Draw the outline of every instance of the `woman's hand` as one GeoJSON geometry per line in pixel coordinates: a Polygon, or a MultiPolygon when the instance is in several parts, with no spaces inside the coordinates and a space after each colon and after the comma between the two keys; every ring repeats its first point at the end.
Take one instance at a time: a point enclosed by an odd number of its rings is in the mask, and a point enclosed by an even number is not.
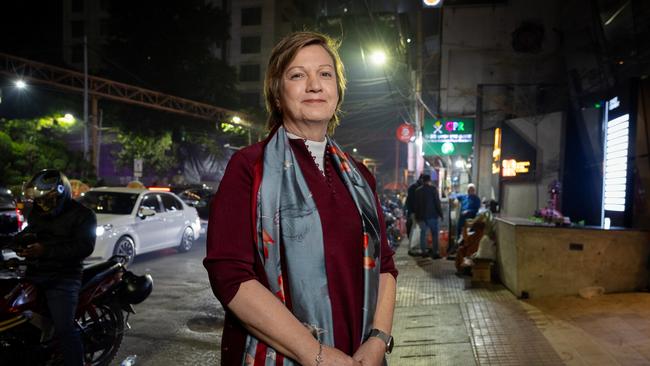
{"type": "Polygon", "coordinates": [[[353,356],[353,359],[357,361],[364,366],[382,366],[384,357],[386,350],[386,344],[380,339],[376,337],[370,337],[367,341],[362,344],[353,356]]]}
{"type": "MultiPolygon", "coordinates": [[[[323,346],[321,356],[322,361],[317,366],[362,366],[361,362],[356,360],[339,350],[333,347],[329,347],[323,346]]],[[[304,363],[307,365],[317,365],[316,361],[316,356],[315,354],[310,363],[304,363]]]]}

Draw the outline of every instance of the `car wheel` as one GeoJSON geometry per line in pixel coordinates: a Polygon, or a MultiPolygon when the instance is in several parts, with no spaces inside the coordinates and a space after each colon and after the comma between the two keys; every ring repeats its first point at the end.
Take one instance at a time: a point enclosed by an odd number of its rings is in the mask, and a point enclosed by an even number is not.
{"type": "Polygon", "coordinates": [[[189,227],[187,227],[184,231],[181,240],[180,244],[177,248],[179,252],[187,252],[192,248],[194,240],[194,235],[193,230],[189,227]]]}
{"type": "Polygon", "coordinates": [[[115,245],[114,251],[113,255],[124,255],[127,259],[127,265],[129,265],[133,262],[135,255],[135,243],[129,236],[124,236],[119,239],[115,245]]]}

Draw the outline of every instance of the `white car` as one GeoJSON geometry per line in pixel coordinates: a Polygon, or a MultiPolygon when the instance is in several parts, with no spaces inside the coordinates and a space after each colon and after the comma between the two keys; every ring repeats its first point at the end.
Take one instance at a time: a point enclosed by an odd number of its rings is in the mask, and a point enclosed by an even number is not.
{"type": "Polygon", "coordinates": [[[94,211],[97,217],[96,242],[94,251],[86,261],[91,262],[107,259],[114,255],[126,255],[130,263],[136,255],[166,248],[175,248],[180,252],[186,252],[190,250],[194,242],[200,235],[200,220],[196,209],[189,206],[172,193],[138,188],[102,187],[92,189],[79,198],[79,201],[94,211]]]}

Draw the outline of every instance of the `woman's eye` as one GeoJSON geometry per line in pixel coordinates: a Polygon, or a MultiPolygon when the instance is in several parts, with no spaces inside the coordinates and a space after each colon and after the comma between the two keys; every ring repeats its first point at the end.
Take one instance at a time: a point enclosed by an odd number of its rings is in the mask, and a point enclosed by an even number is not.
{"type": "Polygon", "coordinates": [[[331,72],[327,71],[326,72],[322,72],[321,75],[322,76],[328,78],[330,78],[334,75],[331,72]]]}
{"type": "Polygon", "coordinates": [[[303,75],[302,73],[301,73],[290,74],[290,79],[298,79],[304,76],[303,75]]]}

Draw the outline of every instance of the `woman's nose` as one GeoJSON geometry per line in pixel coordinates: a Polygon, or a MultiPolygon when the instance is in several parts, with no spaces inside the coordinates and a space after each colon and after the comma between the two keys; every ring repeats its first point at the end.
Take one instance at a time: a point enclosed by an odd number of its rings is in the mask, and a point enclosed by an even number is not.
{"type": "Polygon", "coordinates": [[[308,77],[307,84],[307,92],[317,92],[321,91],[321,82],[317,75],[311,75],[308,77]]]}

